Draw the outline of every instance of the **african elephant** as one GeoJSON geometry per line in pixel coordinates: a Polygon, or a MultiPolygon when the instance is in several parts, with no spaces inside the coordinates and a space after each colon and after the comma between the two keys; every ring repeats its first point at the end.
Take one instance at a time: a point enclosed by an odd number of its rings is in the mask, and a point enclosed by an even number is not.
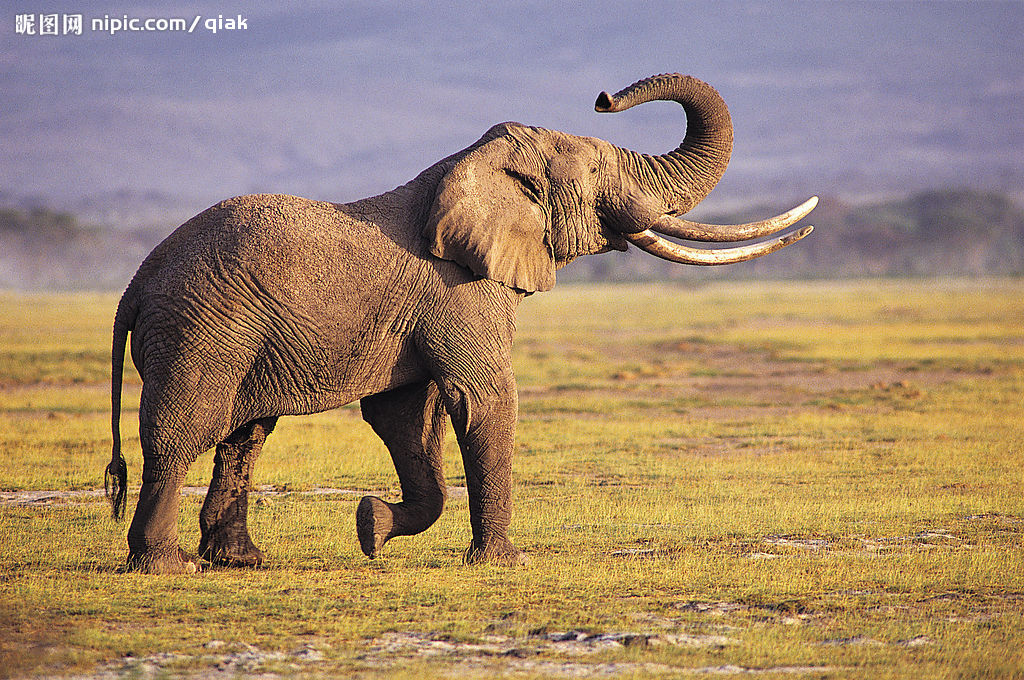
{"type": "Polygon", "coordinates": [[[417,534],[436,522],[447,498],[441,456],[446,418],[450,418],[463,456],[473,536],[464,561],[521,562],[524,555],[509,541],[511,468],[518,400],[511,356],[517,306],[525,296],[554,287],[556,270],[581,255],[626,249],[629,243],[674,262],[703,265],[737,262],[772,252],[809,234],[809,226],[765,242],[730,248],[700,249],[668,241],[657,233],[699,241],[739,241],[772,234],[799,221],[814,207],[814,198],[790,212],[762,222],[730,226],[700,224],[679,218],[707,195],[727,167],[733,138],[730,114],[716,90],[693,77],[670,74],[643,79],[613,96],[601,92],[594,107],[601,112],[617,112],[651,100],[675,100],[685,109],[687,129],[680,147],[662,156],[641,155],[601,140],[507,122],[494,126],[469,147],[434,164],[403,187],[344,205],[283,195],[248,195],[220,202],[181,225],[144,260],[118,304],[112,329],[112,460],[107,469],[107,491],[118,519],[125,510],[127,472],[119,435],[122,368],[129,331],[131,357],[143,381],[139,419],[143,465],[141,493],[128,534],[128,568],[154,572],[195,572],[198,563],[178,546],[179,493],[188,467],[203,452],[216,446],[212,481],[200,514],[200,556],[220,565],[259,565],[264,558],[247,531],[247,495],[254,462],[279,417],[325,411],[360,399],[362,415],[390,451],[399,477],[403,501],[391,504],[373,496],[363,497],[356,510],[357,537],[364,553],[373,558],[392,537],[417,534]]]}

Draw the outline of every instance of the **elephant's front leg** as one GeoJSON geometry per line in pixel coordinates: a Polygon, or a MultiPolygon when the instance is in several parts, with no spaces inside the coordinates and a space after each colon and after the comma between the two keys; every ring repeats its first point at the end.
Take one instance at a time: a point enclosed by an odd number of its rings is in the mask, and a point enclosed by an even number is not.
{"type": "Polygon", "coordinates": [[[412,535],[423,531],[433,524],[441,514],[447,496],[443,470],[443,445],[446,415],[437,385],[431,380],[365,398],[361,402],[362,415],[386,445],[392,457],[402,489],[402,501],[394,505],[374,496],[363,497],[357,510],[357,531],[361,548],[367,556],[374,558],[386,542],[396,536],[412,535]]]}
{"type": "Polygon", "coordinates": [[[513,374],[508,370],[506,374],[470,390],[451,383],[446,384],[446,393],[449,398],[448,408],[462,453],[469,499],[473,541],[465,555],[465,562],[469,564],[484,562],[513,565],[525,564],[528,558],[507,538],[511,515],[511,475],[518,407],[517,391],[513,374]]]}
{"type": "Polygon", "coordinates": [[[267,418],[249,423],[238,429],[216,447],[213,476],[200,515],[201,540],[198,554],[212,562],[228,566],[259,566],[265,557],[251,539],[247,526],[248,494],[253,467],[265,440],[276,424],[276,418],[267,418]]]}

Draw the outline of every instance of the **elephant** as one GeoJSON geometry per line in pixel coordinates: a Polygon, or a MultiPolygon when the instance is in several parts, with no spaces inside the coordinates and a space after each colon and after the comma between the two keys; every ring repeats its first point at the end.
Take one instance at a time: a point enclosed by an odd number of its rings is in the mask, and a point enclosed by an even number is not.
{"type": "Polygon", "coordinates": [[[178,227],[145,258],[121,297],[113,321],[111,400],[113,451],[104,479],[115,518],[124,517],[128,473],[120,442],[121,391],[126,344],[142,381],[138,423],[143,465],[138,502],[127,535],[127,569],[155,573],[195,573],[201,564],[257,566],[266,559],[247,530],[248,495],[254,463],[279,417],[323,412],[360,400],[361,415],[388,448],[400,482],[401,502],[393,503],[369,494],[359,501],[355,518],[359,546],[372,559],[391,538],[422,533],[438,519],[447,500],[441,453],[448,419],[455,433],[465,469],[472,537],[462,561],[520,565],[527,557],[510,541],[512,464],[519,401],[511,359],[517,307],[526,296],[553,288],[557,270],[580,256],[637,247],[656,256],[683,264],[712,265],[743,261],[775,251],[808,235],[809,225],[770,239],[732,247],[698,248],[664,238],[723,243],[762,238],[796,224],[815,206],[816,197],[778,217],[737,226],[703,224],[682,218],[710,192],[724,172],[732,151],[733,126],[725,103],[713,87],[692,76],[665,74],[640,80],[612,96],[602,91],[594,107],[599,112],[620,112],[650,100],[676,101],[685,109],[686,131],[679,148],[660,156],[640,154],[605,141],[509,122],[494,125],[474,144],[432,165],[406,184],[376,196],[344,204],[269,193],[236,197],[212,206],[178,227]],[[201,538],[197,556],[180,548],[177,532],[180,492],[186,472],[200,454],[215,448],[213,476],[199,515],[201,538]]]}

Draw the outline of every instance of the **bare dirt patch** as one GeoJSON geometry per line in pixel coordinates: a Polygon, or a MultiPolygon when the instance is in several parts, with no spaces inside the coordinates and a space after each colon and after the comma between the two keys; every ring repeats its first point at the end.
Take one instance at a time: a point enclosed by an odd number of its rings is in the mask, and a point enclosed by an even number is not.
{"type": "Polygon", "coordinates": [[[206,653],[196,655],[171,652],[165,652],[142,657],[126,657],[102,666],[92,673],[74,676],[69,680],[120,680],[124,678],[187,678],[198,680],[250,677],[270,678],[291,677],[299,673],[316,671],[319,664],[324,658],[323,645],[306,645],[288,652],[267,651],[246,643],[228,643],[218,640],[213,640],[205,644],[206,653]]]}
{"type": "MultiPolygon", "coordinates": [[[[649,635],[610,633],[595,635],[569,631],[531,636],[521,639],[492,635],[475,642],[452,641],[441,636],[419,633],[389,633],[363,643],[365,651],[355,658],[362,672],[386,673],[407,663],[428,659],[452,677],[493,677],[497,674],[531,673],[549,677],[587,678],[594,677],[685,675],[701,676],[790,674],[795,675],[818,674],[839,670],[828,666],[776,666],[759,668],[731,665],[684,667],[661,663],[628,661],[590,661],[584,657],[606,650],[639,645],[649,646],[668,645],[695,647],[715,647],[723,636],[649,635]]],[[[311,643],[287,652],[262,650],[254,645],[211,640],[202,654],[160,653],[143,657],[126,657],[101,666],[91,673],[74,676],[69,680],[115,680],[156,677],[210,680],[243,677],[277,678],[311,674],[318,677],[329,677],[339,672],[331,664],[331,646],[325,642],[311,643]]]]}
{"type": "MultiPolygon", "coordinates": [[[[699,355],[704,370],[696,374],[673,376],[673,387],[684,391],[713,396],[720,403],[745,403],[762,409],[769,405],[781,411],[789,411],[794,407],[822,401],[822,398],[864,396],[882,398],[919,399],[926,395],[928,389],[944,383],[963,378],[963,374],[952,369],[934,366],[926,369],[912,364],[885,363],[868,366],[842,366],[823,361],[789,361],[776,358],[771,352],[727,345],[707,346],[699,355]]],[[[720,405],[695,409],[695,413],[720,412],[724,409],[720,405]]],[[[735,408],[723,407],[732,416],[735,408]]]]}
{"type": "Polygon", "coordinates": [[[390,633],[369,642],[359,660],[377,669],[389,668],[404,660],[429,659],[445,663],[454,677],[493,677],[495,673],[530,673],[556,677],[594,677],[679,675],[766,674],[774,673],[803,674],[827,672],[834,669],[822,666],[797,666],[749,668],[732,665],[689,667],[650,662],[628,661],[591,661],[588,657],[616,649],[670,647],[719,649],[739,643],[735,639],[719,634],[696,635],[659,633],[655,634],[619,632],[592,634],[576,630],[563,631],[538,631],[522,639],[492,634],[473,642],[455,641],[441,636],[418,633],[390,633]]]}
{"type": "MultiPolygon", "coordinates": [[[[21,491],[0,491],[0,506],[40,507],[58,504],[89,503],[105,501],[105,489],[88,489],[86,490],[43,490],[21,491]]],[[[253,490],[251,494],[254,499],[266,499],[290,496],[348,496],[359,498],[372,492],[367,490],[328,488],[317,488],[299,491],[285,490],[269,485],[265,485],[253,490]]],[[[195,486],[182,487],[182,496],[205,496],[208,488],[195,486]]],[[[448,486],[448,498],[465,498],[468,492],[465,486],[448,486]]],[[[139,488],[134,488],[136,494],[139,488]]]]}
{"type": "Polygon", "coordinates": [[[700,418],[738,420],[754,416],[790,414],[812,408],[843,410],[854,407],[880,409],[902,408],[928,396],[931,390],[945,384],[966,379],[993,378],[992,370],[970,372],[950,366],[886,361],[867,365],[839,363],[819,360],[795,361],[780,358],[769,349],[722,344],[677,342],[651,344],[638,363],[636,355],[619,348],[607,348],[605,354],[613,367],[606,380],[593,382],[592,386],[523,384],[519,388],[524,404],[534,397],[546,397],[556,394],[567,399],[577,395],[594,398],[597,394],[628,401],[646,402],[656,408],[661,404],[672,404],[672,410],[700,418]]]}

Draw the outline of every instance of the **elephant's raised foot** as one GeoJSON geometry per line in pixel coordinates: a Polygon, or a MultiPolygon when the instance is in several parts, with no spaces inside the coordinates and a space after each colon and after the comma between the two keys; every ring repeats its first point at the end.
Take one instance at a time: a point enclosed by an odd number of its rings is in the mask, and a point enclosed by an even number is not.
{"type": "Polygon", "coordinates": [[[169,553],[157,554],[150,552],[130,554],[123,571],[130,572],[140,572],[150,574],[194,574],[200,571],[196,558],[190,555],[180,548],[169,553]]]}
{"type": "Polygon", "coordinates": [[[463,562],[468,565],[485,563],[500,566],[523,566],[529,563],[529,557],[507,540],[480,545],[475,540],[464,554],[463,562]]]}
{"type": "Polygon", "coordinates": [[[213,564],[231,567],[257,567],[263,564],[265,558],[263,552],[252,542],[247,533],[243,536],[231,536],[226,532],[220,532],[212,531],[209,535],[202,538],[198,551],[200,556],[213,564]]]}
{"type": "Polygon", "coordinates": [[[372,559],[376,557],[379,551],[390,537],[393,527],[393,511],[387,503],[376,497],[366,496],[361,499],[356,512],[356,527],[360,546],[365,555],[372,559]]]}

